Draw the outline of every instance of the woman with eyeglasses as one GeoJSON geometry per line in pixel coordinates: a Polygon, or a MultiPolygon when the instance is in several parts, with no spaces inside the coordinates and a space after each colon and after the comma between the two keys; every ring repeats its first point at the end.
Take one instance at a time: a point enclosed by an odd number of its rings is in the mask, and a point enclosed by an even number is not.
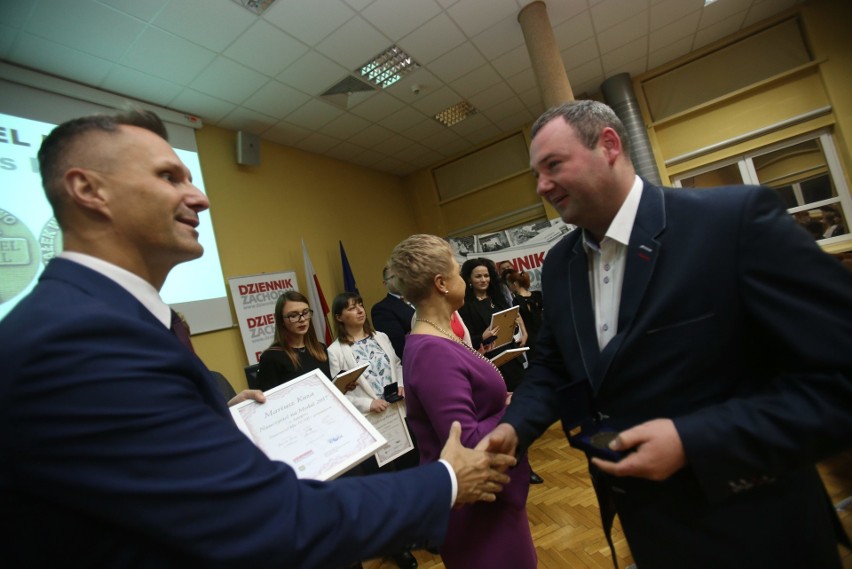
{"type": "Polygon", "coordinates": [[[270,347],[261,354],[258,371],[258,384],[262,390],[266,391],[315,369],[322,371],[326,376],[330,377],[329,361],[327,349],[317,338],[311,322],[313,313],[305,296],[298,292],[292,290],[286,292],[277,299],[274,313],[275,331],[274,340],[270,347]]]}

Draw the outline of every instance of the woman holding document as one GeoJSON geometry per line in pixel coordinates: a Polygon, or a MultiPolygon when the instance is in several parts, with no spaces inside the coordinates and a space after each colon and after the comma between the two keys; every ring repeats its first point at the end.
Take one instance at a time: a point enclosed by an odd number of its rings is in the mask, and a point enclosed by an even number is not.
{"type": "MultiPolygon", "coordinates": [[[[467,285],[465,293],[464,305],[458,310],[470,333],[473,346],[490,359],[508,349],[519,347],[514,341],[495,349],[491,347],[494,343],[500,330],[491,329],[491,319],[494,314],[510,308],[505,299],[500,288],[500,282],[493,264],[490,260],[483,258],[476,258],[465,261],[461,268],[461,275],[467,285]]],[[[520,383],[523,378],[524,370],[521,359],[514,359],[501,366],[500,370],[504,377],[509,391],[513,391],[520,383]]],[[[513,326],[519,326],[521,331],[521,345],[525,345],[526,333],[522,319],[517,317],[513,326]]]]}
{"type": "MultiPolygon", "coordinates": [[[[390,264],[404,297],[415,305],[417,318],[405,345],[403,364],[406,381],[406,401],[409,425],[418,442],[421,464],[438,460],[443,440],[447,437],[453,420],[461,423],[463,445],[474,446],[497,425],[505,410],[507,395],[506,383],[497,367],[475,349],[465,344],[451,329],[451,315],[464,304],[466,286],[448,243],[434,235],[414,235],[397,245],[391,255],[390,264]]],[[[445,541],[439,551],[447,569],[470,569],[500,567],[531,569],[536,568],[536,556],[525,508],[529,485],[527,457],[519,457],[518,464],[507,472],[512,479],[492,503],[481,503],[452,511],[445,541]]]]}

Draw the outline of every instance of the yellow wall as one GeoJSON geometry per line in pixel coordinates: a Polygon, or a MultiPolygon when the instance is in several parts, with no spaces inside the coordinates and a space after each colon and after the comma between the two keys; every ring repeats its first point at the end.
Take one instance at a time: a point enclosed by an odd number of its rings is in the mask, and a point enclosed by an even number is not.
{"type": "MultiPolygon", "coordinates": [[[[237,166],[234,155],[235,132],[205,125],[197,134],[198,148],[225,278],[288,269],[296,270],[301,291],[306,289],[301,243],[304,237],[315,270],[328,303],[342,290],[342,272],[338,241],[342,241],[367,309],[386,294],[381,279],[382,268],[393,246],[416,230],[413,205],[397,177],[267,142],[261,141],[261,164],[257,166],[237,166]]],[[[191,338],[197,352],[209,368],[222,372],[238,391],[246,386],[243,370],[246,360],[238,328],[195,335],[191,338]]]]}

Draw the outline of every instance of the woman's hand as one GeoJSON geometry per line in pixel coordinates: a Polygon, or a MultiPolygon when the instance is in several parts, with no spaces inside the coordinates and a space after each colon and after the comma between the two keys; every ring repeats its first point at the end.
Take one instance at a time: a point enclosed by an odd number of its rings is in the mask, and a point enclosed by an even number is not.
{"type": "Polygon", "coordinates": [[[389,404],[385,401],[380,399],[376,399],[371,402],[370,407],[370,412],[376,413],[380,413],[384,411],[388,408],[389,404]]]}
{"type": "Polygon", "coordinates": [[[398,392],[399,396],[404,397],[405,397],[404,387],[403,386],[399,386],[398,388],[398,392]]]}

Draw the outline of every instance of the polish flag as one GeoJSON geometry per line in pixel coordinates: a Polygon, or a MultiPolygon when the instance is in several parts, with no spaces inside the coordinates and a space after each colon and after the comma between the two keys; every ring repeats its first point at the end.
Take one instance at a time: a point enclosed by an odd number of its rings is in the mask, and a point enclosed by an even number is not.
{"type": "Polygon", "coordinates": [[[310,306],[313,310],[312,323],[316,336],[328,346],[332,343],[332,338],[327,321],[327,316],[329,309],[309,256],[304,240],[302,240],[303,255],[307,285],[306,295],[309,301],[310,306]]]}

